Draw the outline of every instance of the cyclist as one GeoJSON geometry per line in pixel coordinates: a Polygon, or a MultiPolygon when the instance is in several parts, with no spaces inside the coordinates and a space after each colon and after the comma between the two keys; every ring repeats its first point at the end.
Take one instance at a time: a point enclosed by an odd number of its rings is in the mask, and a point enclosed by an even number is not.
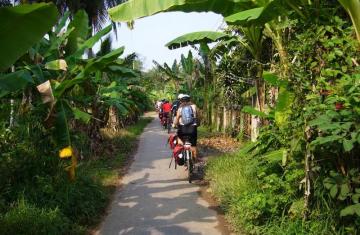
{"type": "Polygon", "coordinates": [[[158,115],[161,122],[163,118],[163,108],[162,107],[164,103],[165,99],[163,99],[159,101],[158,110],[158,115]]]}
{"type": "Polygon", "coordinates": [[[176,117],[173,124],[174,129],[178,125],[178,129],[177,134],[183,143],[186,137],[192,145],[192,151],[194,159],[197,160],[197,151],[196,147],[197,143],[197,109],[196,105],[191,102],[191,98],[189,95],[185,94],[180,94],[178,98],[179,98],[180,102],[180,107],[178,108],[176,117]]]}
{"type": "Polygon", "coordinates": [[[155,107],[156,111],[159,112],[160,112],[161,104],[162,106],[162,101],[158,100],[157,102],[156,100],[155,107]]]}
{"type": "Polygon", "coordinates": [[[166,121],[169,117],[170,119],[170,114],[172,107],[168,100],[164,100],[163,104],[162,105],[162,112],[163,121],[162,123],[164,127],[167,124],[166,121]]]}
{"type": "Polygon", "coordinates": [[[177,112],[178,109],[180,105],[180,98],[178,98],[182,96],[182,94],[179,94],[179,95],[176,100],[172,103],[172,108],[171,110],[172,118],[175,119],[177,112]]]}

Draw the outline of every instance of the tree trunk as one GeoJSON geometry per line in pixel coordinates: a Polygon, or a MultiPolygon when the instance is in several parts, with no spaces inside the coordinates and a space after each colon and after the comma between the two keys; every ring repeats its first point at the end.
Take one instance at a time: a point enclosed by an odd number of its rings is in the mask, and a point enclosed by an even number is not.
{"type": "MultiPolygon", "coordinates": [[[[14,121],[15,117],[14,116],[15,114],[14,109],[14,105],[15,101],[14,99],[10,99],[10,110],[9,125],[9,129],[11,129],[14,125],[14,121]]],[[[11,72],[15,72],[15,66],[12,66],[11,68],[11,72]]]]}
{"type": "Polygon", "coordinates": [[[305,158],[305,183],[304,200],[304,204],[303,219],[306,220],[308,219],[309,211],[309,205],[311,193],[311,162],[312,156],[310,150],[309,144],[307,144],[305,158]]]}
{"type": "Polygon", "coordinates": [[[221,109],[220,107],[216,109],[216,130],[219,132],[221,129],[221,115],[220,117],[221,113],[221,109]]]}
{"type": "Polygon", "coordinates": [[[15,114],[14,109],[14,105],[15,101],[14,99],[10,99],[10,112],[9,125],[9,129],[13,129],[12,128],[14,125],[14,112],[15,114]]]}
{"type": "Polygon", "coordinates": [[[228,126],[227,108],[225,106],[223,109],[223,133],[226,133],[228,126]]]}
{"type": "MultiPolygon", "coordinates": [[[[252,102],[253,107],[255,107],[255,109],[260,111],[263,112],[265,111],[265,83],[262,77],[263,73],[263,68],[262,64],[258,64],[257,67],[257,74],[255,82],[256,92],[256,97],[252,102]]],[[[261,120],[259,117],[252,115],[251,127],[252,127],[251,135],[251,139],[254,143],[256,141],[259,134],[259,130],[261,122],[261,120]]],[[[259,61],[260,56],[255,60],[259,61]]]]}
{"type": "MultiPolygon", "coordinates": [[[[257,139],[259,134],[260,120],[259,116],[251,115],[251,140],[252,142],[256,142],[257,139]]],[[[254,96],[253,96],[252,106],[256,108],[258,110],[260,110],[259,105],[259,98],[254,96]]]]}
{"type": "Polygon", "coordinates": [[[211,114],[209,111],[210,103],[209,105],[210,97],[210,91],[209,93],[210,84],[212,80],[211,72],[211,68],[209,59],[207,55],[203,56],[203,57],[205,68],[205,81],[204,86],[205,90],[204,105],[205,109],[206,107],[206,122],[208,125],[211,124],[211,114]]]}
{"type": "Polygon", "coordinates": [[[116,107],[112,106],[111,106],[108,111],[108,115],[107,128],[113,131],[119,131],[120,127],[120,122],[118,114],[116,107]]]}

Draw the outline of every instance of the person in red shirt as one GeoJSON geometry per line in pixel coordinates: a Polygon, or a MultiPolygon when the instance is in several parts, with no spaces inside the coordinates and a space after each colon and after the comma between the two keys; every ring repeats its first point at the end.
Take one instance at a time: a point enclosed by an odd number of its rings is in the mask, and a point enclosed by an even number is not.
{"type": "Polygon", "coordinates": [[[165,125],[166,123],[167,118],[171,117],[170,116],[170,114],[172,107],[172,106],[166,99],[163,103],[161,108],[162,112],[162,124],[165,125]]]}

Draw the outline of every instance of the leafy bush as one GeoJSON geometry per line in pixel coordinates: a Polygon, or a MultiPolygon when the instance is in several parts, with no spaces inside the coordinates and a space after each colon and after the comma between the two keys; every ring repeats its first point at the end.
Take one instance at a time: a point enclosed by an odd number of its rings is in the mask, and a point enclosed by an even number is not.
{"type": "Polygon", "coordinates": [[[55,235],[59,234],[65,234],[69,233],[70,229],[70,224],[68,218],[63,215],[58,208],[54,209],[50,209],[40,208],[28,203],[24,199],[20,199],[7,213],[0,217],[0,234],[9,235],[17,234],[20,235],[46,235],[51,234],[55,235]]]}

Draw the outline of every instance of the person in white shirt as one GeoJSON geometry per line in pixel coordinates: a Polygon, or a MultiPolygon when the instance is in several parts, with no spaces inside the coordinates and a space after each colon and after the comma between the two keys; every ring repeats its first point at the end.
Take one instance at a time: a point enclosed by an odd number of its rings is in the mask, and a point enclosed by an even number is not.
{"type": "Polygon", "coordinates": [[[177,134],[181,141],[184,143],[186,139],[190,142],[192,146],[192,150],[194,158],[197,159],[197,147],[196,149],[197,141],[197,109],[196,105],[191,102],[191,97],[188,95],[184,94],[180,94],[178,98],[179,98],[180,102],[180,107],[178,108],[176,117],[173,124],[174,129],[178,125],[178,129],[177,134]]]}

